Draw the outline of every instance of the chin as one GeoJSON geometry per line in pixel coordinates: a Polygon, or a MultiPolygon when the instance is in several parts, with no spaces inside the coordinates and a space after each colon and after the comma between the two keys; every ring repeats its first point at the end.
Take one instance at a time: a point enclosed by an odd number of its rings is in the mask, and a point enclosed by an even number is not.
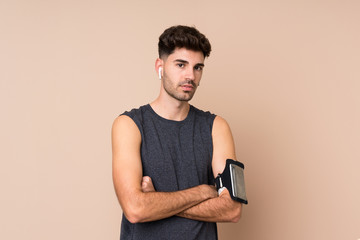
{"type": "Polygon", "coordinates": [[[192,100],[193,96],[189,97],[180,99],[182,101],[187,102],[191,100],[192,100]]]}

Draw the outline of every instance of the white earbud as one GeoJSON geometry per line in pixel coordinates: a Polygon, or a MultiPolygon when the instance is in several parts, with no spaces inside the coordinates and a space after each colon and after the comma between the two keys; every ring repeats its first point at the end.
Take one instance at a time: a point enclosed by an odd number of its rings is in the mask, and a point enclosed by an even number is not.
{"type": "Polygon", "coordinates": [[[158,72],[160,81],[162,78],[162,67],[159,67],[158,72]]]}

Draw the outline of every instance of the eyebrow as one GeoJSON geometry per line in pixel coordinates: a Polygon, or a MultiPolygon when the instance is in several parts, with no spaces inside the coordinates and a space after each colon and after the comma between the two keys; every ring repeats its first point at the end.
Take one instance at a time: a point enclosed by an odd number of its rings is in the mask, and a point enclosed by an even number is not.
{"type": "MultiPolygon", "coordinates": [[[[174,61],[174,62],[178,62],[186,64],[190,63],[189,62],[185,60],[181,59],[177,59],[175,60],[174,61]]],[[[204,63],[198,63],[194,66],[200,66],[204,67],[205,66],[204,63]]]]}

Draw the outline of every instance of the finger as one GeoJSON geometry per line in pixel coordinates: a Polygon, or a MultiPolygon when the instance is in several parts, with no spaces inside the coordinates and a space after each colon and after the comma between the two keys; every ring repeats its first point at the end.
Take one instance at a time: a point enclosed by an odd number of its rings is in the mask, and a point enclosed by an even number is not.
{"type": "Polygon", "coordinates": [[[151,178],[148,176],[144,176],[142,179],[143,183],[144,182],[150,183],[151,182],[151,178]]]}

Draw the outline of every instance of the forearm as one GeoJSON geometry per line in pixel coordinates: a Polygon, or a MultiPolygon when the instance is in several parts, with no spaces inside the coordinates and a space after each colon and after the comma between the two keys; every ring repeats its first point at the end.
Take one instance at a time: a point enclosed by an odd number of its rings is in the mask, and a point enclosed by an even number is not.
{"type": "Polygon", "coordinates": [[[231,199],[229,194],[226,189],[226,193],[222,193],[219,197],[210,199],[202,202],[176,215],[178,216],[191,219],[200,221],[213,222],[238,222],[240,218],[241,214],[241,207],[242,207],[241,203],[235,201],[231,199]]]}
{"type": "Polygon", "coordinates": [[[158,220],[173,216],[200,203],[216,196],[213,189],[210,189],[210,186],[206,185],[201,185],[193,188],[180,191],[172,192],[139,192],[135,194],[123,208],[125,215],[129,221],[134,223],[141,222],[145,222],[158,220]]]}

